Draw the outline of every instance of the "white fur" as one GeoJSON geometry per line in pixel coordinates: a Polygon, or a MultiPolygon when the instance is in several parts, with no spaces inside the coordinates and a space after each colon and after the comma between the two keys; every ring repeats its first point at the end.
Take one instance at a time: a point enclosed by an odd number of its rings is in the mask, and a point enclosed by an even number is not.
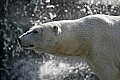
{"type": "Polygon", "coordinates": [[[57,55],[70,56],[68,55],[76,56],[80,56],[84,58],[88,63],[93,71],[98,75],[101,80],[120,80],[120,17],[118,16],[99,15],[91,15],[80,19],[74,20],[67,20],[51,22],[42,24],[37,27],[36,26],[30,29],[31,30],[25,33],[20,37],[22,42],[22,45],[31,44],[35,45],[34,46],[29,48],[32,49],[38,52],[46,52],[57,55]],[[53,29],[52,29],[54,25],[58,27],[58,31],[56,34],[53,29]],[[39,31],[39,33],[38,34],[34,34],[32,33],[35,29],[39,31]],[[42,28],[42,33],[41,31],[42,28]]]}

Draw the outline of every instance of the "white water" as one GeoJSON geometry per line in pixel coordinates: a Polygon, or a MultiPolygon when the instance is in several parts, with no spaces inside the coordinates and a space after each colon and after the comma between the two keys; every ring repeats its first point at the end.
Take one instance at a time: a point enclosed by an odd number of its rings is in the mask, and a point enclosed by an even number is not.
{"type": "Polygon", "coordinates": [[[69,64],[61,63],[63,62],[57,63],[57,62],[52,60],[52,61],[45,62],[40,68],[39,71],[39,77],[43,79],[41,80],[53,80],[51,79],[61,80],[62,77],[65,77],[65,75],[68,75],[70,66],[69,64]]]}

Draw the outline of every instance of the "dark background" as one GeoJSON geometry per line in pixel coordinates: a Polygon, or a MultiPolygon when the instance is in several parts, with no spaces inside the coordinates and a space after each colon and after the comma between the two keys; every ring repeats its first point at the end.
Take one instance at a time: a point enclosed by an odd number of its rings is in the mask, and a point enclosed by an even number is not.
{"type": "MultiPolygon", "coordinates": [[[[95,14],[99,14],[116,15],[114,16],[120,15],[120,6],[118,5],[109,5],[111,4],[106,5],[99,2],[94,4],[89,4],[85,2],[82,2],[79,0],[35,0],[0,0],[0,75],[1,80],[73,80],[82,80],[86,78],[86,80],[98,80],[97,76],[92,73],[92,71],[89,71],[89,67],[85,65],[83,65],[84,63],[81,65],[85,68],[82,70],[79,68],[75,68],[75,65],[72,73],[68,73],[65,77],[54,78],[52,79],[50,75],[50,77],[41,78],[40,76],[35,76],[38,74],[35,72],[31,72],[33,73],[35,78],[33,79],[33,75],[29,75],[29,74],[30,73],[26,72],[26,67],[24,70],[24,66],[27,65],[28,69],[27,71],[33,71],[37,71],[38,69],[43,63],[48,61],[49,60],[56,60],[54,56],[46,54],[47,53],[39,54],[35,54],[34,51],[29,50],[25,50],[21,48],[17,41],[17,39],[22,33],[26,31],[36,23],[36,21],[44,23],[47,22],[59,20],[70,19],[77,19],[88,15],[95,14]],[[34,63],[37,61],[39,62],[39,66],[38,63],[34,63]]],[[[55,62],[55,64],[59,64],[59,60],[55,62]]]]}

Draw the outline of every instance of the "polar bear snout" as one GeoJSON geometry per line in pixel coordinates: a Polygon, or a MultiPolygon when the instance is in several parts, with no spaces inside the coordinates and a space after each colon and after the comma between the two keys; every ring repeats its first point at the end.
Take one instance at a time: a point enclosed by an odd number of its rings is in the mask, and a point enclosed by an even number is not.
{"type": "Polygon", "coordinates": [[[22,36],[18,37],[18,41],[21,46],[21,47],[28,48],[34,47],[34,45],[28,41],[25,37],[26,36],[20,35],[22,36]]]}

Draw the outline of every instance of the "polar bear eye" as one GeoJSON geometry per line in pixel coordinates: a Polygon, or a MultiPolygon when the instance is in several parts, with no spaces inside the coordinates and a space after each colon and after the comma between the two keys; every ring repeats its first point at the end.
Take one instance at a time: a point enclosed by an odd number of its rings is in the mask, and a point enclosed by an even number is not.
{"type": "Polygon", "coordinates": [[[36,30],[34,30],[33,33],[38,33],[38,31],[36,30]]]}

